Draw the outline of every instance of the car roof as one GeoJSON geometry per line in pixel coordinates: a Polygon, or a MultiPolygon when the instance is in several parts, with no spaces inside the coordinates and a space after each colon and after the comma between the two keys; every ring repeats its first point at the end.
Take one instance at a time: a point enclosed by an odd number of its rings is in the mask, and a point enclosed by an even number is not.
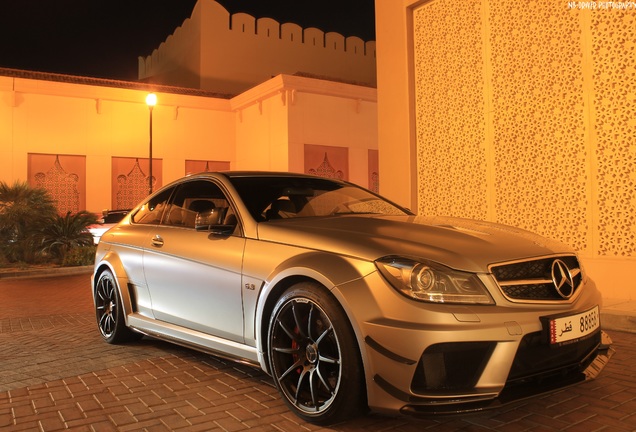
{"type": "Polygon", "coordinates": [[[246,170],[234,171],[227,170],[229,171],[208,171],[189,174],[181,179],[177,179],[176,182],[188,178],[217,178],[221,176],[228,179],[239,178],[277,177],[278,178],[312,178],[337,182],[347,183],[347,182],[339,179],[327,178],[309,174],[292,172],[276,171],[250,171],[246,170]]]}
{"type": "Polygon", "coordinates": [[[291,172],[269,171],[220,171],[217,173],[227,176],[228,178],[245,177],[306,177],[312,178],[317,177],[309,174],[291,172]]]}

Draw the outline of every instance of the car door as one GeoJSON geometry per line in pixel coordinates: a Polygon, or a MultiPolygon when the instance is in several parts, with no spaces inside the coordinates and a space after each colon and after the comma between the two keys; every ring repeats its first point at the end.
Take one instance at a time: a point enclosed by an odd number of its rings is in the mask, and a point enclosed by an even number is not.
{"type": "Polygon", "coordinates": [[[245,240],[240,233],[240,227],[236,226],[233,233],[213,234],[209,228],[216,224],[222,223],[224,218],[233,213],[230,203],[217,185],[210,180],[193,180],[179,185],[163,215],[161,224],[152,227],[148,236],[143,259],[144,273],[152,301],[153,312],[156,319],[238,342],[243,342],[243,313],[241,293],[241,269],[245,240]]]}

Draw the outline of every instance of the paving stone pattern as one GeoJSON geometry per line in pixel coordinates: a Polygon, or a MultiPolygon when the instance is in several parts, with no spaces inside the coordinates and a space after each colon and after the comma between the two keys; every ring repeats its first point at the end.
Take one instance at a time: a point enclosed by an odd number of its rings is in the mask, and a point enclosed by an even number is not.
{"type": "Polygon", "coordinates": [[[617,353],[597,380],[493,410],[469,415],[412,419],[372,414],[328,428],[305,423],[288,411],[268,376],[259,370],[148,338],[132,344],[113,346],[102,342],[96,327],[89,287],[89,275],[0,280],[0,430],[5,431],[244,431],[447,431],[636,431],[636,333],[610,332],[617,353]]]}

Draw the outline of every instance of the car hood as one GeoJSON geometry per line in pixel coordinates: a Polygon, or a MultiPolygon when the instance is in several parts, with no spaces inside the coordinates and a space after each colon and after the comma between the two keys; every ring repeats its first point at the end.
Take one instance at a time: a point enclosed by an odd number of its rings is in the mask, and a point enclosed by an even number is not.
{"type": "Polygon", "coordinates": [[[342,215],[333,217],[311,218],[295,218],[259,223],[258,234],[260,240],[281,243],[350,256],[372,261],[384,256],[395,255],[432,260],[459,270],[478,272],[486,272],[490,264],[507,261],[559,253],[573,253],[572,249],[560,243],[527,231],[504,225],[467,219],[443,217],[409,216],[342,215]]]}

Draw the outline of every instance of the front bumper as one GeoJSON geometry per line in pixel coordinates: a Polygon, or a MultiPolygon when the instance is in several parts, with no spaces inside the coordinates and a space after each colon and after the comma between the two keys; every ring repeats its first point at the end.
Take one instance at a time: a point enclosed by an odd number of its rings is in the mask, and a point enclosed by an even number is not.
{"type": "MultiPolygon", "coordinates": [[[[493,408],[534,396],[551,392],[592,379],[596,378],[608,362],[614,352],[611,346],[612,341],[606,333],[602,331],[598,334],[599,342],[578,361],[564,363],[559,366],[509,379],[503,389],[497,394],[468,394],[451,397],[431,398],[431,394],[421,398],[411,395],[393,393],[394,397],[399,397],[405,404],[400,410],[401,414],[416,416],[435,414],[453,414],[470,412],[493,408]]],[[[393,390],[380,377],[376,377],[378,385],[389,391],[393,390]]],[[[524,355],[520,353],[517,358],[524,355]]]]}
{"type": "Polygon", "coordinates": [[[598,375],[613,353],[610,338],[601,330],[576,342],[556,347],[548,345],[541,320],[543,316],[589,310],[602,302],[593,284],[571,304],[550,305],[522,304],[485,306],[437,305],[412,302],[392,290],[375,273],[341,288],[341,300],[350,314],[355,316],[356,329],[364,363],[369,407],[378,412],[401,412],[409,415],[470,412],[489,408],[575,384],[598,375]]]}

